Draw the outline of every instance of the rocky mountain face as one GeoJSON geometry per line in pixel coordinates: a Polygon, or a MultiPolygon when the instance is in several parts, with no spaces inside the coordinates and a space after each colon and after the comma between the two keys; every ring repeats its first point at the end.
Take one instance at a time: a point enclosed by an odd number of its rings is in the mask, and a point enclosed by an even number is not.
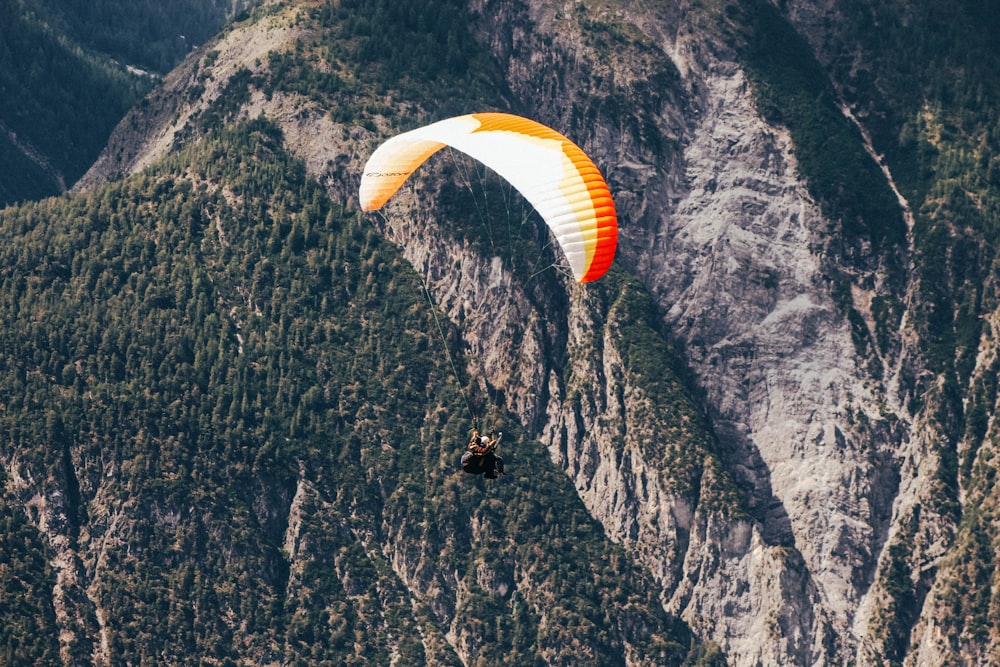
{"type": "MultiPolygon", "coordinates": [[[[970,561],[980,580],[996,581],[995,570],[962,542],[997,544],[991,519],[975,516],[976,527],[962,531],[961,495],[947,489],[968,484],[970,498],[992,497],[992,464],[985,421],[975,433],[961,425],[970,417],[954,400],[955,368],[929,361],[929,309],[952,310],[949,303],[931,303],[932,227],[960,228],[955,211],[927,213],[934,184],[914,182],[912,155],[903,154],[900,134],[912,96],[933,95],[929,81],[904,75],[889,49],[911,39],[908,51],[944,68],[956,48],[943,37],[929,37],[945,64],[919,36],[937,16],[934,9],[914,2],[869,9],[802,2],[721,8],[721,16],[681,3],[652,10],[643,3],[565,8],[535,2],[519,10],[493,2],[477,6],[484,24],[503,15],[510,29],[491,33],[516,97],[541,117],[559,117],[597,152],[607,154],[624,221],[621,261],[649,288],[702,393],[715,435],[752,521],[732,523],[704,543],[692,540],[675,578],[664,574],[657,556],[646,561],[661,577],[669,606],[701,635],[722,644],[733,664],[932,664],[989,659],[997,638],[976,620],[939,620],[947,598],[960,616],[973,606],[980,619],[995,617],[995,595],[957,603],[974,592],[954,582],[969,578],[970,561]],[[762,108],[760,89],[782,83],[761,78],[761,61],[780,71],[783,50],[802,58],[805,72],[814,53],[829,79],[847,130],[830,129],[830,140],[851,141],[845,148],[869,156],[868,168],[896,203],[861,222],[869,231],[855,236],[856,223],[822,190],[808,139],[791,110],[775,123],[762,108]],[[965,479],[953,477],[956,448],[972,472],[965,479]],[[559,87],[533,62],[557,63],[559,87]],[[623,106],[638,109],[628,123],[616,114],[623,106]],[[797,31],[773,27],[786,18],[797,31]]],[[[992,337],[988,328],[955,356],[979,356],[965,377],[974,403],[992,405],[994,374],[992,337]]],[[[627,544],[683,544],[676,533],[630,535],[615,531],[618,508],[592,501],[592,512],[627,544]]],[[[993,277],[954,268],[949,297],[959,302],[993,277]]],[[[663,512],[663,497],[625,480],[639,514],[663,512]]],[[[968,9],[951,24],[979,49],[978,10],[968,9]]],[[[937,142],[943,154],[978,139],[961,136],[937,142]]],[[[969,243],[977,222],[954,234],[969,243]]],[[[941,335],[960,337],[961,314],[956,312],[954,329],[941,335]]],[[[712,521],[695,515],[696,535],[712,521]]],[[[990,322],[991,304],[980,311],[990,322]]]]}
{"type": "MultiPolygon", "coordinates": [[[[460,331],[469,375],[482,395],[495,397],[568,477],[591,515],[655,580],[662,609],[683,621],[696,638],[719,646],[729,665],[989,664],[997,649],[995,580],[996,491],[992,488],[997,319],[992,274],[948,275],[949,297],[971,298],[983,323],[965,349],[950,348],[948,364],[937,360],[932,264],[934,175],[917,184],[912,154],[898,137],[912,107],[890,103],[901,65],[851,30],[863,22],[839,1],[725,4],[696,2],[553,3],[543,0],[475,0],[468,5],[470,31],[491,57],[504,86],[494,104],[554,125],[581,145],[603,169],[615,195],[622,229],[616,273],[597,286],[574,285],[552,270],[530,278],[505,254],[452,227],[448,177],[430,170],[371,222],[417,271],[431,300],[460,331]],[[883,217],[851,208],[849,184],[826,190],[797,107],[768,114],[765,92],[780,89],[779,65],[826,78],[808,104],[835,110],[826,132],[893,205],[883,217]]],[[[297,17],[296,5],[276,3],[194,54],[122,122],[101,159],[76,187],[82,191],[133,173],[196,141],[209,119],[271,118],[282,130],[285,144],[335,201],[353,207],[360,165],[378,142],[392,132],[440,115],[432,103],[367,92],[360,96],[379,107],[363,119],[340,119],[328,100],[255,83],[277,69],[273,54],[295,52],[321,29],[297,17]]],[[[462,595],[427,573],[426,557],[407,557],[408,527],[389,532],[392,569],[417,603],[459,608],[462,595]]],[[[867,21],[918,21],[918,2],[861,12],[867,21]]],[[[452,626],[438,636],[468,665],[470,639],[452,626]]],[[[914,113],[928,126],[948,119],[928,101],[914,113]]],[[[950,233],[974,240],[976,231],[952,213],[950,233]]],[[[311,488],[300,480],[290,506],[308,501],[311,488]]],[[[625,664],[653,664],[634,649],[623,652],[625,664]]],[[[284,537],[293,553],[296,531],[291,520],[284,537]]],[[[949,268],[962,263],[954,248],[946,251],[949,268]]]]}
{"type": "MultiPolygon", "coordinates": [[[[508,79],[521,102],[534,108],[537,100],[548,100],[535,114],[587,118],[570,124],[609,165],[624,223],[621,259],[656,297],[670,332],[681,344],[751,518],[718,526],[710,515],[696,515],[678,526],[697,535],[671,571],[664,572],[655,546],[680,542],[675,531],[629,534],[614,529],[624,508],[593,503],[592,510],[616,537],[653,556],[646,562],[661,574],[668,607],[723,647],[734,664],[818,664],[846,660],[855,648],[859,608],[865,603],[889,529],[900,476],[898,456],[909,426],[892,386],[892,367],[875,376],[855,345],[849,312],[866,313],[880,283],[875,271],[840,265],[825,252],[838,229],[828,221],[802,181],[789,131],[760,119],[750,85],[731,49],[685,22],[692,8],[675,7],[675,16],[648,14],[639,3],[602,15],[622,35],[611,44],[585,47],[591,13],[560,17],[557,9],[537,2],[519,13],[488,4],[480,9],[484,20],[500,14],[533,27],[507,51],[493,45],[510,64],[508,79]],[[619,108],[641,107],[636,131],[597,110],[595,119],[578,106],[617,99],[619,108]],[[545,71],[529,60],[567,65],[563,88],[547,92],[545,71]],[[830,275],[849,274],[849,304],[838,303],[830,275]],[[546,108],[571,99],[563,108],[546,108]]],[[[613,486],[633,489],[628,513],[691,516],[689,508],[634,480],[645,477],[645,471],[621,471],[613,486]]],[[[614,495],[597,476],[577,476],[584,499],[614,495]]],[[[586,456],[587,440],[581,437],[576,456],[586,456]]]]}

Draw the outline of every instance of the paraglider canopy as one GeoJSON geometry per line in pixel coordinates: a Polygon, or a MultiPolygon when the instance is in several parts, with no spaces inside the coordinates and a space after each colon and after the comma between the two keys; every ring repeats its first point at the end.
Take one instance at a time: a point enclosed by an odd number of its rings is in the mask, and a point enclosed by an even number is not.
{"type": "Polygon", "coordinates": [[[381,208],[421,164],[443,147],[450,146],[467,154],[486,165],[512,184],[535,208],[552,231],[564,254],[577,282],[588,282],[601,278],[613,262],[618,236],[616,211],[608,186],[595,164],[577,145],[558,132],[533,120],[510,114],[490,112],[473,114],[446,119],[393,137],[380,145],[368,160],[362,176],[359,195],[362,209],[368,211],[381,208]]]}

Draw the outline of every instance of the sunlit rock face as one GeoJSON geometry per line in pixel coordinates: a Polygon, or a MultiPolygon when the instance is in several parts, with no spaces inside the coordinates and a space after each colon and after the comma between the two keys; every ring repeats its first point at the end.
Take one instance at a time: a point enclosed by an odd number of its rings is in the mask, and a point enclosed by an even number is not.
{"type": "MultiPolygon", "coordinates": [[[[592,435],[599,413],[630,414],[630,406],[606,402],[571,421],[552,386],[547,432],[554,457],[564,465],[594,513],[616,538],[633,545],[664,584],[664,599],[697,630],[724,647],[733,664],[837,664],[853,651],[856,614],[873,579],[878,557],[887,534],[899,476],[895,458],[901,435],[881,378],[872,376],[853,339],[846,306],[834,300],[832,274],[856,271],[824,253],[836,226],[826,220],[801,179],[789,133],[762,120],[755,107],[750,85],[730,49],[687,25],[686,7],[647,9],[639,2],[592,14],[632,35],[609,57],[568,9],[544,3],[481,2],[476,9],[510,27],[486,37],[506,65],[513,95],[538,118],[563,120],[606,172],[615,189],[622,225],[619,262],[639,276],[656,297],[670,333],[679,343],[702,391],[720,443],[730,454],[730,472],[740,483],[752,519],[741,526],[722,527],[665,492],[658,478],[624,448],[604,445],[592,435]],[[656,531],[630,530],[623,516],[660,516],[656,531]],[[622,104],[647,122],[640,131],[616,121],[622,104]],[[706,564],[705,548],[726,541],[725,557],[706,564]],[[651,76],[665,86],[646,92],[640,83],[651,76]],[[563,75],[544,75],[553,64],[563,75]]],[[[614,373],[605,369],[600,396],[616,396],[614,373]]],[[[614,350],[604,346],[601,364],[611,367],[614,350]]],[[[859,289],[853,297],[861,303],[871,295],[859,289]]]]}
{"type": "MultiPolygon", "coordinates": [[[[934,432],[907,410],[898,383],[902,364],[919,365],[903,316],[900,348],[892,353],[858,343],[858,326],[872,334],[871,302],[886,286],[876,258],[858,262],[828,251],[838,232],[803,183],[790,133],[762,119],[734,48],[716,34],[701,2],[554,3],[547,0],[475,0],[469,4],[480,40],[493,52],[507,84],[502,96],[511,110],[556,127],[582,146],[602,169],[614,192],[621,225],[618,265],[638,278],[656,301],[663,330],[681,355],[713,433],[717,462],[738,488],[743,513],[735,516],[710,508],[700,490],[679,493],[671,472],[646,457],[644,447],[656,437],[643,388],[631,379],[615,334],[616,316],[609,304],[569,281],[549,281],[559,298],[543,300],[512,273],[502,257],[488,256],[439,225],[429,187],[419,199],[405,193],[372,225],[397,245],[423,279],[431,299],[461,331],[469,372],[488,391],[504,386],[502,400],[532,436],[541,440],[611,539],[625,545],[657,579],[663,606],[683,619],[699,638],[719,644],[731,664],[832,665],[873,663],[878,657],[861,646],[877,642],[885,548],[920,504],[935,476],[934,432]]],[[[287,142],[338,201],[350,205],[362,162],[380,137],[358,126],[344,126],[290,96],[255,96],[243,115],[268,115],[281,125],[287,142]]],[[[827,66],[844,43],[823,37],[823,23],[836,2],[782,2],[827,66]]],[[[192,110],[148,121],[159,128],[119,166],[109,154],[99,167],[112,176],[154,159],[192,110]]],[[[948,526],[924,525],[917,549],[923,566],[913,580],[929,579],[950,538],[948,526]]],[[[929,617],[916,627],[924,664],[933,664],[944,630],[929,617]]],[[[233,32],[213,67],[221,82],[229,53],[251,55],[233,32]]],[[[412,590],[427,588],[406,558],[394,563],[412,590]]],[[[896,276],[895,297],[908,306],[915,297],[907,276],[896,276]]],[[[293,30],[266,33],[276,45],[294,40],[293,30]]],[[[493,573],[483,572],[484,583],[508,585],[493,573]]],[[[868,109],[862,103],[854,109],[863,125],[868,109]]],[[[713,483],[707,465],[701,489],[713,483]]]]}

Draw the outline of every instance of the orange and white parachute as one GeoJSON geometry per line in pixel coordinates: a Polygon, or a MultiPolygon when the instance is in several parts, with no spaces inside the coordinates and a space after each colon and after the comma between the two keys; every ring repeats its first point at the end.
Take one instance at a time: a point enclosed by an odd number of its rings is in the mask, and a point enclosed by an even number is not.
{"type": "Polygon", "coordinates": [[[362,209],[367,211],[380,209],[420,165],[441,148],[450,146],[480,161],[512,184],[539,213],[558,241],[578,283],[599,279],[613,262],[618,236],[615,206],[608,187],[599,170],[582,150],[562,134],[535,121],[509,114],[492,112],[466,115],[447,119],[392,137],[378,147],[366,164],[360,184],[360,201],[362,209]]]}

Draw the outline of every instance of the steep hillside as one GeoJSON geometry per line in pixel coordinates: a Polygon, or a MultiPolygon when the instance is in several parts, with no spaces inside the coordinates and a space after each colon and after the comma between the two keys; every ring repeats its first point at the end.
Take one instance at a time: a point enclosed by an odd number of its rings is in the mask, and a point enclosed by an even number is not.
{"type": "Polygon", "coordinates": [[[179,656],[144,625],[156,609],[168,609],[191,654],[256,662],[291,654],[306,662],[363,660],[468,664],[524,663],[861,665],[987,663],[998,647],[994,433],[997,316],[992,266],[995,60],[988,19],[970,2],[943,24],[932,2],[550,2],[543,0],[310,1],[267,3],[196,52],[126,117],[72,198],[9,211],[11,353],[5,504],[20,555],[18,584],[38,593],[25,604],[46,612],[11,631],[32,655],[179,656]],[[616,269],[595,286],[567,282],[540,222],[495,178],[454,153],[439,154],[379,216],[355,212],[358,174],[367,154],[388,135],[445,116],[488,108],[522,113],[559,128],[588,150],[613,186],[622,226],[616,269]],[[471,484],[451,467],[471,416],[501,413],[513,472],[494,486],[471,484]],[[112,273],[83,259],[99,239],[78,236],[89,221],[113,228],[133,215],[145,221],[138,234],[101,232],[102,263],[118,258],[112,273]],[[98,284],[122,313],[144,312],[136,340],[99,315],[90,294],[98,284]],[[66,290],[76,295],[71,316],[48,325],[66,290]],[[180,556],[235,544],[196,567],[180,556]],[[35,639],[54,623],[62,633],[58,648],[35,639]],[[126,454],[104,463],[103,442],[126,454]],[[43,597],[54,580],[54,611],[43,597]],[[113,512],[118,496],[136,502],[113,512]]]}
{"type": "Polygon", "coordinates": [[[468,419],[418,278],[369,225],[330,202],[281,147],[281,134],[264,120],[220,133],[144,174],[88,194],[4,212],[3,310],[11,325],[3,331],[3,504],[18,557],[7,565],[6,614],[38,606],[34,627],[4,624],[6,660],[40,656],[65,662],[185,664],[199,657],[250,664],[387,664],[393,656],[407,664],[508,664],[577,662],[681,664],[691,642],[683,627],[661,609],[656,587],[584,510],[570,483],[513,421],[507,425],[509,477],[491,485],[465,477],[455,464],[467,436],[468,419]]]}
{"type": "Polygon", "coordinates": [[[111,0],[99,2],[73,3],[47,1],[0,0],[0,134],[0,205],[45,197],[65,191],[91,166],[122,116],[192,49],[215,35],[219,28],[240,9],[255,3],[229,0],[189,0],[167,3],[111,0]]]}
{"type": "Polygon", "coordinates": [[[923,481],[919,488],[902,496],[894,509],[898,528],[882,561],[886,574],[875,597],[876,632],[865,648],[914,665],[974,663],[982,656],[997,656],[1000,646],[997,582],[1000,578],[992,553],[1000,542],[993,480],[996,474],[994,415],[997,397],[995,263],[996,230],[1000,217],[996,192],[998,72],[1000,54],[995,45],[996,14],[980,3],[964,2],[945,8],[935,2],[886,3],[869,8],[837,7],[836,29],[818,27],[813,3],[789,3],[788,13],[814,46],[853,111],[865,124],[913,213],[912,339],[908,353],[918,358],[908,393],[919,423],[926,424],[930,437],[919,435],[912,440],[904,475],[923,481]]]}
{"type": "MultiPolygon", "coordinates": [[[[155,161],[143,174],[85,193],[5,211],[5,318],[17,324],[4,331],[4,506],[18,523],[34,525],[17,544],[33,558],[16,560],[5,600],[33,581],[27,603],[47,611],[32,626],[10,625],[7,656],[42,656],[67,663],[184,662],[199,658],[240,663],[402,664],[676,664],[713,656],[663,607],[655,580],[586,513],[573,485],[501,404],[509,476],[492,486],[466,477],[455,467],[470,426],[465,394],[484,407],[503,390],[474,383],[460,389],[448,353],[464,368],[461,339],[428,302],[420,280],[371,224],[329,200],[281,145],[300,138],[260,119],[220,131],[226,109],[208,104],[192,120],[184,151],[155,161]]],[[[575,334],[636,357],[633,340],[669,362],[654,311],[628,276],[619,276],[616,289],[599,288],[574,307],[586,318],[575,334]]],[[[545,345],[547,357],[566,358],[569,309],[558,274],[550,272],[521,311],[539,327],[521,346],[545,345]]],[[[290,90],[311,85],[307,57],[293,53],[268,59],[275,72],[271,98],[288,102],[290,90]]],[[[283,25],[303,36],[310,20],[338,22],[343,16],[319,13],[252,21],[266,31],[283,25]]],[[[696,424],[699,413],[676,379],[664,374],[654,384],[696,424]]],[[[697,487],[724,488],[724,482],[700,481],[701,460],[674,492],[691,498],[697,487]]],[[[468,217],[474,206],[462,187],[446,204],[455,220],[468,217]]],[[[464,243],[481,244],[484,230],[468,224],[464,243]]],[[[222,47],[201,56],[231,68],[222,47]]],[[[220,95],[218,103],[247,114],[236,97],[220,95]]],[[[333,136],[346,143],[361,132],[346,125],[333,136]]],[[[695,424],[679,431],[682,437],[707,439],[695,424]]],[[[479,255],[470,252],[469,269],[478,273],[479,255]]],[[[592,400],[587,386],[577,389],[577,400],[592,400]]],[[[649,370],[629,369],[639,384],[649,370]]],[[[461,80],[441,84],[459,91],[461,80]]]]}

